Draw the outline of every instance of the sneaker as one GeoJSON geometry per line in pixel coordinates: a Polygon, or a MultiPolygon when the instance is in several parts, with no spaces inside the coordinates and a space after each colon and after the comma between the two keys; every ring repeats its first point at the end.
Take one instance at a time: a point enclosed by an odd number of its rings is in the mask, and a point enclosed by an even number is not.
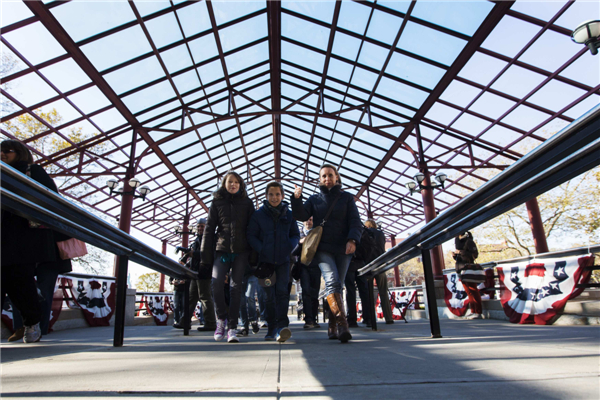
{"type": "Polygon", "coordinates": [[[265,337],[265,341],[274,341],[275,339],[275,334],[274,330],[268,329],[267,333],[265,337]]]}
{"type": "Polygon", "coordinates": [[[248,336],[248,329],[244,328],[242,328],[237,331],[237,333],[238,335],[243,336],[248,336]]]}
{"type": "Polygon", "coordinates": [[[260,327],[257,321],[253,321],[252,323],[251,321],[252,330],[253,334],[257,334],[260,330],[260,327]]]}
{"type": "Polygon", "coordinates": [[[305,322],[303,329],[307,330],[312,329],[314,329],[315,328],[315,324],[311,322],[305,322]]]}
{"type": "Polygon", "coordinates": [[[268,328],[268,324],[265,322],[260,326],[263,328],[268,328]]]}
{"type": "Polygon", "coordinates": [[[222,320],[218,319],[217,322],[217,326],[215,331],[214,336],[215,341],[220,341],[224,338],[227,321],[228,320],[222,320]]]}
{"type": "Polygon", "coordinates": [[[30,343],[39,342],[41,338],[41,331],[39,325],[39,323],[36,324],[32,326],[25,326],[24,329],[24,335],[23,339],[24,343],[30,343]]]}
{"type": "MultiPolygon", "coordinates": [[[[230,343],[238,343],[239,341],[239,340],[236,333],[236,329],[228,329],[228,337],[227,342],[230,343]]],[[[247,332],[246,330],[246,334],[247,336],[247,332]]]]}
{"type": "Polygon", "coordinates": [[[320,324],[317,324],[319,323],[315,321],[313,324],[314,326],[314,328],[321,328],[320,324]]]}
{"type": "Polygon", "coordinates": [[[24,335],[25,328],[23,327],[16,329],[15,331],[8,339],[7,341],[10,342],[17,341],[23,339],[24,335]]]}
{"type": "Polygon", "coordinates": [[[466,318],[471,320],[476,319],[483,319],[482,315],[481,314],[477,314],[475,313],[470,315],[466,318]]]}
{"type": "Polygon", "coordinates": [[[287,327],[285,327],[280,329],[279,330],[276,337],[276,339],[277,341],[282,343],[291,338],[292,334],[290,329],[287,327]]]}

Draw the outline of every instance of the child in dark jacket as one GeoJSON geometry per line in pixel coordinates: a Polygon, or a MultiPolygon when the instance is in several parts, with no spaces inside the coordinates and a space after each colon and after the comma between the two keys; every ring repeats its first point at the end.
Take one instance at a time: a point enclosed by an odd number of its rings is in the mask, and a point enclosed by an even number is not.
{"type": "Polygon", "coordinates": [[[296,222],[293,218],[287,203],[283,202],[284,194],[283,186],[278,182],[270,182],[266,189],[266,200],[261,208],[252,215],[247,231],[247,239],[252,248],[259,254],[259,264],[270,264],[275,273],[275,285],[264,289],[267,293],[266,318],[268,325],[268,332],[264,340],[276,340],[283,343],[292,336],[289,327],[289,320],[287,316],[289,304],[289,294],[288,287],[290,268],[290,254],[299,241],[300,233],[296,222]]]}

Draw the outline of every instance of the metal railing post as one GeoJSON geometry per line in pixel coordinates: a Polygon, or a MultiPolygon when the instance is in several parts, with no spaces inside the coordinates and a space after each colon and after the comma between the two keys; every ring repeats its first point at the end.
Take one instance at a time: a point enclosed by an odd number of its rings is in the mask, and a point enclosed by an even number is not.
{"type": "Polygon", "coordinates": [[[124,340],[125,314],[126,308],[127,277],[128,269],[128,264],[129,256],[122,255],[117,257],[118,274],[117,278],[116,309],[113,345],[115,347],[122,347],[124,340]]]}
{"type": "Polygon", "coordinates": [[[188,336],[191,328],[191,317],[189,307],[190,303],[189,294],[189,290],[190,284],[189,279],[186,279],[184,286],[184,293],[183,306],[184,310],[183,315],[183,332],[184,336],[188,336]]]}
{"type": "Polygon", "coordinates": [[[370,317],[371,327],[373,331],[377,331],[377,323],[376,304],[374,296],[374,276],[370,274],[367,276],[368,288],[369,299],[368,310],[369,308],[368,314],[370,317]]]}
{"type": "Polygon", "coordinates": [[[422,257],[425,280],[425,287],[427,299],[427,303],[429,314],[431,333],[432,338],[442,338],[436,300],[431,258],[429,249],[422,249],[422,257]]]}

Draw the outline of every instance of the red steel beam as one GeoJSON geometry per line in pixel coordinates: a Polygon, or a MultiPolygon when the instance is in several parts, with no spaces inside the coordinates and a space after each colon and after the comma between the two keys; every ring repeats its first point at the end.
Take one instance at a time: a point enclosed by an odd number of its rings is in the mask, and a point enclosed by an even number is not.
{"type": "MultiPolygon", "coordinates": [[[[277,1],[267,1],[268,34],[270,62],[270,67],[271,109],[274,111],[281,111],[281,2],[277,1]]],[[[272,114],[273,132],[274,160],[275,179],[281,180],[281,116],[278,114],[272,114]]]]}

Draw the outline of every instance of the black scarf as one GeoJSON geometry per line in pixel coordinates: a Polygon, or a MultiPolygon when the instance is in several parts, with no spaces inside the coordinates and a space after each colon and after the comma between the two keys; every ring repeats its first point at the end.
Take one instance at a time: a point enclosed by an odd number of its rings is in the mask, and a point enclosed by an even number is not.
{"type": "Polygon", "coordinates": [[[264,204],[266,208],[270,213],[274,221],[277,222],[284,211],[285,204],[282,202],[276,207],[271,206],[269,202],[266,199],[263,204],[264,204]]]}

